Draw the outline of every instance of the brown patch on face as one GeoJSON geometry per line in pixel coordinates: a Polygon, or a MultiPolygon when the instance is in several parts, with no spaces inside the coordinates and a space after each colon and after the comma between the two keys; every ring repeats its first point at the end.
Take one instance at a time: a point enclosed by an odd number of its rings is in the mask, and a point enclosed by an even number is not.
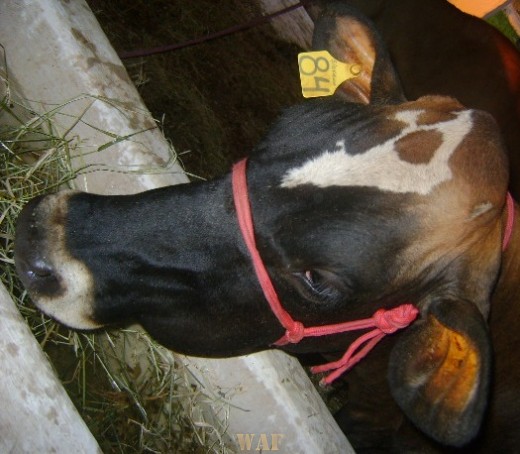
{"type": "Polygon", "coordinates": [[[473,130],[466,138],[459,152],[453,156],[451,164],[454,173],[459,181],[472,188],[472,198],[471,211],[475,205],[488,202],[498,207],[503,205],[507,188],[508,178],[508,170],[507,153],[500,132],[496,123],[490,115],[481,111],[473,111],[473,130]]]}
{"type": "MultiPolygon", "coordinates": [[[[471,114],[472,129],[448,161],[454,178],[438,187],[426,204],[422,205],[417,214],[424,228],[420,237],[405,253],[406,263],[413,263],[414,267],[403,267],[403,275],[416,275],[418,269],[430,269],[434,273],[443,273],[449,264],[458,263],[459,271],[462,263],[467,272],[463,278],[457,278],[455,273],[449,275],[454,279],[460,280],[457,285],[463,288],[466,296],[477,304],[483,314],[487,313],[485,302],[489,293],[489,287],[495,278],[500,254],[501,230],[501,208],[504,203],[508,179],[506,153],[501,143],[500,134],[492,117],[484,112],[473,110],[471,114]]],[[[410,109],[419,110],[431,105],[421,117],[422,121],[435,123],[445,121],[453,115],[453,111],[460,110],[460,104],[451,98],[426,97],[410,104],[410,109]]],[[[429,146],[418,152],[428,138],[433,143],[438,141],[434,134],[422,137],[412,134],[399,143],[399,155],[411,162],[425,162],[433,148],[429,146]]]]}
{"type": "Polygon", "coordinates": [[[443,96],[424,96],[412,103],[415,109],[422,109],[423,111],[418,119],[418,125],[429,125],[453,119],[456,113],[466,108],[458,101],[454,98],[443,96]]]}
{"type": "Polygon", "coordinates": [[[425,125],[433,125],[454,119],[456,116],[454,113],[435,110],[428,110],[430,111],[425,111],[420,114],[417,120],[417,124],[420,126],[425,125]]]}
{"type": "Polygon", "coordinates": [[[432,158],[439,147],[442,143],[442,133],[432,130],[430,131],[419,131],[411,133],[400,139],[395,143],[396,150],[402,160],[414,164],[427,164],[432,158]]]}
{"type": "Polygon", "coordinates": [[[427,399],[433,402],[443,400],[444,407],[461,414],[470,401],[477,384],[480,367],[480,358],[477,350],[470,340],[461,334],[446,327],[439,322],[432,316],[430,316],[430,340],[425,350],[426,354],[425,361],[438,365],[433,370],[425,390],[427,399]]]}

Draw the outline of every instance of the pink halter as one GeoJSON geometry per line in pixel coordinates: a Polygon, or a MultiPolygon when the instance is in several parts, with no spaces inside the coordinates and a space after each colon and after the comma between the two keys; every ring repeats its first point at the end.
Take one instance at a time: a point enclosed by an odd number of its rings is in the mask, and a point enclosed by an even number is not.
{"type": "MultiPolygon", "coordinates": [[[[251,257],[258,280],[272,311],[287,332],[273,345],[282,346],[291,343],[298,343],[304,338],[336,334],[356,330],[374,328],[364,334],[351,344],[342,358],[336,361],[311,368],[313,373],[333,371],[322,380],[321,384],[330,384],[342,374],[351,368],[364,357],[387,335],[409,326],[417,317],[419,310],[412,304],[407,303],[388,310],[380,309],[369,318],[355,321],[311,327],[304,327],[302,323],[294,320],[291,316],[283,307],[281,303],[256,246],[251,208],[248,195],[246,170],[247,160],[243,159],[234,165],[232,173],[232,181],[234,201],[241,232],[251,257]]],[[[511,197],[508,193],[508,221],[504,237],[503,248],[507,247],[512,232],[514,216],[514,203],[511,197]]]]}

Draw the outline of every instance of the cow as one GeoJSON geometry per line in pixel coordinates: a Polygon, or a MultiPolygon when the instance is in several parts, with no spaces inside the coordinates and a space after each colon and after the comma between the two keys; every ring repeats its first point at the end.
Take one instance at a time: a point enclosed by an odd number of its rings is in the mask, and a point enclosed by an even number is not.
{"type": "Polygon", "coordinates": [[[316,23],[313,47],[328,50],[337,60],[355,62],[361,67],[359,76],[343,83],[334,97],[308,100],[285,111],[246,160],[216,180],[162,188],[134,195],[106,196],[67,191],[36,198],[23,209],[17,224],[15,262],[20,277],[33,301],[42,311],[73,329],[95,329],[108,325],[139,321],[154,339],[176,352],[205,357],[228,357],[276,347],[293,354],[315,352],[330,354],[343,350],[357,335],[336,330],[339,323],[372,317],[385,323],[385,315],[411,305],[408,327],[386,336],[370,354],[342,377],[349,390],[345,409],[338,418],[358,452],[446,452],[447,447],[475,452],[515,452],[520,448],[519,419],[519,332],[517,324],[520,309],[517,298],[520,237],[513,224],[517,208],[507,195],[509,171],[506,149],[497,124],[488,112],[467,108],[451,97],[430,95],[408,102],[381,38],[365,17],[341,3],[328,5],[316,23]],[[315,337],[316,325],[337,334],[315,337]]]}
{"type": "MultiPolygon", "coordinates": [[[[445,0],[343,0],[348,4],[371,19],[384,41],[401,82],[405,96],[410,100],[432,93],[453,96],[465,106],[484,110],[492,114],[501,128],[505,142],[510,154],[511,169],[510,190],[517,200],[520,195],[520,147],[520,54],[514,45],[497,30],[482,20],[464,13],[445,0]]],[[[312,0],[314,5],[308,7],[311,15],[315,15],[329,2],[325,0],[312,0]]]]}

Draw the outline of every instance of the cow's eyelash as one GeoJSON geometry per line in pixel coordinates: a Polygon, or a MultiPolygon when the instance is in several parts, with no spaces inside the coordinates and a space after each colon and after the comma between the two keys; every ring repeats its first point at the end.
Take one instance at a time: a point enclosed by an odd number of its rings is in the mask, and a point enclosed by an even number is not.
{"type": "Polygon", "coordinates": [[[331,272],[315,269],[308,269],[303,271],[295,273],[294,274],[302,285],[300,285],[301,289],[305,295],[310,297],[310,299],[316,302],[337,302],[342,298],[343,293],[335,283],[336,280],[331,272]]]}

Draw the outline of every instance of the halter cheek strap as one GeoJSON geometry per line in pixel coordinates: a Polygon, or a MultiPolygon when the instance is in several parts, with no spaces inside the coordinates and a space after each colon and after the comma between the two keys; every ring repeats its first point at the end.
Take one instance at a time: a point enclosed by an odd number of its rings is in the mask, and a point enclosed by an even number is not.
{"type": "MultiPolygon", "coordinates": [[[[248,194],[246,168],[247,162],[245,158],[233,166],[232,176],[233,196],[240,229],[251,258],[257,278],[272,311],[286,331],[284,335],[272,345],[279,346],[298,343],[305,337],[313,337],[337,334],[360,329],[372,329],[355,340],[340,359],[311,369],[315,373],[331,371],[322,381],[323,384],[330,384],[342,374],[351,368],[364,357],[387,335],[409,326],[417,317],[420,311],[412,304],[408,303],[389,309],[380,309],[374,313],[372,317],[360,320],[320,326],[306,327],[299,321],[295,321],[283,307],[266,269],[256,245],[253,222],[248,194]]],[[[508,194],[507,204],[508,218],[503,243],[504,250],[510,240],[514,219],[514,203],[512,197],[508,194]]]]}

